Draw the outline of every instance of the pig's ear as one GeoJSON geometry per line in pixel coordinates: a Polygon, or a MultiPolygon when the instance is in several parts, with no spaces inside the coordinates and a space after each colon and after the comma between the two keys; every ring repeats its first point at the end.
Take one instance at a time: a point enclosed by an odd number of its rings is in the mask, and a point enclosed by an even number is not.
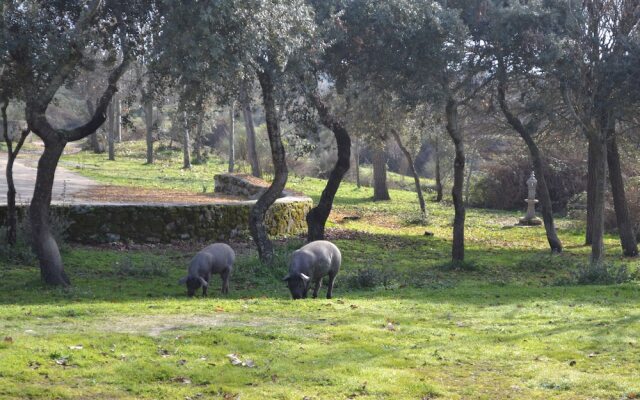
{"type": "Polygon", "coordinates": [[[181,285],[185,284],[188,278],[186,275],[185,277],[181,278],[178,282],[179,285],[181,285]]]}
{"type": "Polygon", "coordinates": [[[208,282],[201,277],[199,277],[200,281],[202,285],[202,286],[207,287],[208,287],[208,282]]]}
{"type": "Polygon", "coordinates": [[[305,283],[306,283],[311,279],[308,276],[302,273],[301,272],[300,276],[305,283]]]}
{"type": "Polygon", "coordinates": [[[292,277],[290,276],[292,275],[288,274],[281,280],[286,281],[287,281],[292,277]]]}

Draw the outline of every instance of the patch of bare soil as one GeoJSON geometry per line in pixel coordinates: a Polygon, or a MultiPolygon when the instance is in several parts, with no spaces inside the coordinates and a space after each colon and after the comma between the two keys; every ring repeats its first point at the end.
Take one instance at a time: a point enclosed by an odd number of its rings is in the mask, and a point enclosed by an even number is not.
{"type": "Polygon", "coordinates": [[[196,193],[158,189],[135,188],[120,186],[97,186],[73,195],[77,198],[97,202],[117,203],[162,204],[197,204],[230,203],[247,200],[239,196],[234,196],[215,193],[196,193]]]}

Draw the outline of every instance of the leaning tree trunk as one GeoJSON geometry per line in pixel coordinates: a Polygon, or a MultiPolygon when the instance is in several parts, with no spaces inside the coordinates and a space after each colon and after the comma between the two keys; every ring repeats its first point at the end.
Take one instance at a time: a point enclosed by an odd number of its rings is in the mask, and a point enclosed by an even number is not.
{"type": "Polygon", "coordinates": [[[189,124],[186,112],[183,112],[184,123],[183,132],[182,142],[183,150],[183,169],[191,169],[190,150],[189,124]]]}
{"type": "Polygon", "coordinates": [[[108,153],[108,159],[111,161],[115,161],[115,111],[114,102],[112,101],[107,109],[107,118],[108,116],[107,125],[107,131],[108,153]]]}
{"type": "Polygon", "coordinates": [[[401,151],[405,156],[409,165],[410,171],[414,179],[415,186],[423,219],[427,218],[426,217],[426,208],[424,199],[421,187],[419,176],[416,170],[415,165],[413,158],[407,148],[404,146],[398,133],[394,128],[391,132],[394,137],[401,151]]]}
{"type": "Polygon", "coordinates": [[[260,197],[250,211],[249,222],[251,234],[258,249],[260,260],[264,263],[270,263],[273,259],[273,246],[267,234],[266,227],[264,223],[266,212],[281,194],[285,187],[288,176],[288,172],[285,155],[285,150],[282,141],[274,95],[274,85],[271,71],[266,70],[257,73],[262,91],[264,105],[267,129],[270,145],[274,169],[274,178],[270,186],[260,197]]]}
{"type": "Polygon", "coordinates": [[[63,264],[59,249],[50,229],[50,207],[52,191],[56,167],[66,145],[61,139],[49,139],[45,144],[44,151],[39,161],[34,193],[29,210],[29,215],[31,223],[32,245],[39,261],[42,279],[47,284],[57,286],[70,286],[70,281],[64,270],[63,264]]]}
{"type": "Polygon", "coordinates": [[[538,178],[538,193],[546,236],[552,252],[562,252],[562,244],[556,232],[551,199],[545,175],[546,167],[537,145],[533,139],[531,134],[521,121],[510,110],[506,101],[505,89],[505,82],[501,80],[498,87],[498,97],[501,109],[507,121],[511,126],[521,137],[527,146],[530,154],[535,173],[538,178]]]}
{"type": "Polygon", "coordinates": [[[350,165],[350,155],[351,141],[347,130],[343,122],[334,117],[320,98],[317,95],[313,98],[315,107],[318,111],[322,124],[331,130],[334,134],[337,146],[338,158],[336,163],[330,174],[329,178],[318,203],[307,215],[306,219],[308,227],[307,241],[311,242],[317,240],[323,240],[325,237],[325,225],[331,211],[333,202],[342,180],[349,169],[350,165]]]}
{"type": "Polygon", "coordinates": [[[256,147],[256,135],[250,101],[247,99],[243,99],[241,103],[247,139],[247,154],[251,167],[252,175],[260,178],[262,175],[258,157],[256,147]]]}
{"type": "Polygon", "coordinates": [[[441,202],[443,198],[443,188],[441,174],[441,161],[439,145],[439,139],[436,133],[435,142],[435,177],[436,197],[435,202],[441,202]]]}
{"type": "Polygon", "coordinates": [[[454,99],[450,98],[447,102],[446,106],[447,130],[455,147],[454,172],[454,178],[452,192],[452,196],[455,214],[454,213],[452,252],[452,263],[458,263],[463,262],[465,249],[464,240],[464,234],[465,216],[466,212],[463,199],[464,172],[465,164],[465,159],[463,139],[463,135],[458,124],[458,104],[454,99]]]}
{"type": "Polygon", "coordinates": [[[638,249],[632,221],[627,202],[621,168],[620,157],[615,132],[611,128],[607,145],[607,157],[609,176],[616,216],[617,223],[623,254],[628,257],[634,257],[638,255],[638,249]]]}
{"type": "Polygon", "coordinates": [[[386,161],[385,156],[384,145],[383,143],[382,147],[374,146],[372,157],[373,171],[373,180],[374,192],[373,201],[379,201],[390,200],[387,184],[386,161]]]}
{"type": "Polygon", "coordinates": [[[230,120],[229,121],[230,126],[229,131],[229,149],[228,170],[229,173],[233,173],[235,169],[235,132],[234,109],[234,104],[233,101],[230,105],[229,116],[230,120]]]}
{"type": "Polygon", "coordinates": [[[151,100],[146,100],[143,105],[145,116],[146,138],[146,164],[153,164],[154,160],[153,139],[153,104],[151,100]]]}
{"type": "Polygon", "coordinates": [[[13,143],[9,136],[8,129],[8,120],[6,110],[9,104],[6,100],[1,109],[2,113],[3,135],[7,149],[6,179],[7,181],[7,203],[6,230],[7,234],[6,239],[8,245],[13,246],[17,243],[17,222],[16,193],[15,184],[13,178],[13,168],[14,162],[17,157],[24,142],[29,133],[29,129],[23,130],[14,150],[13,143]]]}

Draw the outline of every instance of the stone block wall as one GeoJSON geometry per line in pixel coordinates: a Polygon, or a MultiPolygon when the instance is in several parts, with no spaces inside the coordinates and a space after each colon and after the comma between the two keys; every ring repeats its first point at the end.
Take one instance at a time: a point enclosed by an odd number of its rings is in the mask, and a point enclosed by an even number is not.
{"type": "MultiPolygon", "coordinates": [[[[250,210],[254,201],[236,203],[201,205],[80,205],[52,206],[52,211],[67,218],[71,223],[68,232],[70,241],[91,244],[119,241],[132,241],[138,243],[166,243],[176,240],[189,240],[210,241],[223,240],[238,236],[248,235],[249,229],[248,222],[250,210]]],[[[282,236],[296,234],[306,231],[306,215],[313,205],[310,198],[301,197],[279,199],[268,212],[265,220],[270,236],[282,236]]],[[[5,221],[6,206],[1,206],[0,211],[0,221],[5,221]]],[[[19,213],[24,216],[24,209],[19,213]]]]}

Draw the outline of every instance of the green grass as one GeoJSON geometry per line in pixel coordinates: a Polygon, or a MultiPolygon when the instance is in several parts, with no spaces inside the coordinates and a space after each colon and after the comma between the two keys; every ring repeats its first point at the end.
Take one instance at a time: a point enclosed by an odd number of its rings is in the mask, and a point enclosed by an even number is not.
{"type": "MultiPolygon", "coordinates": [[[[413,192],[391,191],[392,202],[371,203],[369,189],[346,184],[339,191],[336,207],[339,213],[360,215],[362,220],[332,223],[332,238],[342,251],[344,260],[333,299],[291,301],[281,278],[285,273],[287,255],[303,242],[299,239],[278,242],[277,263],[271,268],[261,268],[251,244],[233,243],[239,252],[229,296],[220,296],[216,279],[209,298],[186,299],[184,287],[177,285],[195,248],[156,246],[125,250],[71,246],[63,255],[74,286],[67,291],[42,287],[35,266],[0,263],[0,399],[81,399],[104,398],[131,399],[528,399],[635,399],[640,391],[639,363],[640,289],[637,281],[611,286],[559,285],[587,258],[588,248],[582,246],[583,234],[573,221],[559,220],[559,234],[567,249],[563,255],[549,256],[542,227],[512,228],[519,214],[470,209],[467,221],[467,265],[460,268],[449,267],[451,206],[428,203],[430,214],[427,226],[414,223],[417,206],[413,192]],[[232,366],[227,354],[254,361],[256,368],[232,366]],[[369,290],[354,284],[369,276],[369,290]],[[149,277],[133,271],[149,271],[149,277]]],[[[83,153],[65,158],[66,166],[83,163],[78,171],[105,182],[127,183],[128,166],[139,169],[136,182],[147,187],[157,180],[162,188],[201,190],[194,177],[209,181],[218,163],[195,167],[183,181],[172,160],[154,167],[144,166],[136,156],[109,163],[83,153]]],[[[321,180],[293,177],[290,186],[317,199],[323,187],[321,180]]],[[[622,259],[615,237],[606,237],[608,258],[637,271],[639,261],[622,259]]]]}

